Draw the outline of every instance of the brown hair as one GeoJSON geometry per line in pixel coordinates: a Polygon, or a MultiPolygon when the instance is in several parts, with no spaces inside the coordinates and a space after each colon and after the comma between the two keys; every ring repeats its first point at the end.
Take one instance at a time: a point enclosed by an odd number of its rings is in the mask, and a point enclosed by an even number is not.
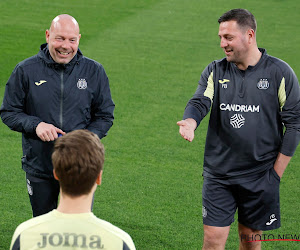
{"type": "Polygon", "coordinates": [[[59,138],[55,142],[52,157],[53,166],[55,173],[59,180],[62,191],[71,196],[79,196],[89,193],[94,185],[100,172],[103,168],[104,160],[104,147],[97,135],[87,130],[75,130],[59,138]]]}
{"type": "Polygon", "coordinates": [[[232,9],[223,14],[218,20],[218,24],[219,23],[230,21],[236,21],[238,25],[242,28],[249,28],[249,27],[255,31],[253,32],[256,32],[257,26],[255,18],[251,12],[245,9],[232,9]]]}

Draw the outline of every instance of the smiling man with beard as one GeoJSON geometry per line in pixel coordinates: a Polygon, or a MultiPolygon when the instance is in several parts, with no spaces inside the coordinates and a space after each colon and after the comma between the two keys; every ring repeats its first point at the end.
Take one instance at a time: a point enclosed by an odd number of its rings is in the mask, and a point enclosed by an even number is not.
{"type": "Polygon", "coordinates": [[[11,129],[22,133],[22,146],[23,150],[22,167],[26,174],[27,187],[34,216],[44,214],[57,207],[59,184],[53,177],[53,169],[51,158],[53,143],[58,137],[74,130],[86,129],[97,134],[99,138],[103,138],[113,124],[114,116],[114,104],[111,95],[108,78],[102,65],[94,60],[84,57],[78,47],[81,36],[78,23],[71,15],[63,14],[54,18],[49,29],[46,33],[46,43],[41,45],[39,53],[21,62],[16,66],[7,83],[0,112],[3,122],[11,129]]]}
{"type": "Polygon", "coordinates": [[[182,120],[177,123],[180,127],[179,132],[184,139],[190,141],[194,140],[194,131],[210,110],[210,117],[205,148],[203,169],[202,210],[204,229],[204,238],[203,249],[224,249],[235,212],[238,211],[238,225],[240,244],[240,249],[261,249],[260,242],[251,241],[255,235],[260,235],[263,230],[272,230],[280,227],[279,184],[285,170],[298,145],[300,138],[300,91],[297,77],[289,65],[281,60],[267,54],[265,49],[258,47],[256,41],[256,21],[254,17],[247,9],[234,9],[225,13],[218,19],[220,44],[226,57],[220,60],[216,60],[209,64],[202,73],[197,90],[186,106],[182,120]]]}

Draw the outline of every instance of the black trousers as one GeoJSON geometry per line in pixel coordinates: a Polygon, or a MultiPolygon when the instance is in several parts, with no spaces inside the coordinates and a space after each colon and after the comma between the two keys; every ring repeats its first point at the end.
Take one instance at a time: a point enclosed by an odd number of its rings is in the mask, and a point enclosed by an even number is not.
{"type": "Polygon", "coordinates": [[[28,192],[32,209],[33,215],[33,217],[35,217],[49,212],[57,208],[58,202],[58,198],[60,189],[59,182],[53,178],[51,179],[44,179],[32,176],[27,173],[26,174],[26,180],[28,192]]]}
{"type": "MultiPolygon", "coordinates": [[[[60,190],[60,186],[58,181],[54,179],[44,179],[30,175],[30,174],[26,173],[26,179],[28,192],[33,214],[33,218],[40,215],[45,214],[57,208],[58,202],[58,198],[60,190]]],[[[94,199],[94,195],[91,206],[91,212],[93,209],[94,199]]]]}

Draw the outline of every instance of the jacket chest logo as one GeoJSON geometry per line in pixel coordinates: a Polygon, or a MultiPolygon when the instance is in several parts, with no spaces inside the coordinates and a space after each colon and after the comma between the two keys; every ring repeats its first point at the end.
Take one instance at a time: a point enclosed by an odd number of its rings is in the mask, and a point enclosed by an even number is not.
{"type": "Polygon", "coordinates": [[[265,90],[269,88],[269,82],[267,78],[263,78],[259,79],[259,80],[257,84],[257,88],[263,90],[265,90]]]}
{"type": "Polygon", "coordinates": [[[222,79],[224,80],[219,80],[220,85],[221,83],[222,88],[228,89],[227,88],[227,83],[228,83],[231,81],[227,79],[222,79]]]}
{"type": "Polygon", "coordinates": [[[79,79],[77,83],[78,90],[79,89],[86,89],[87,87],[87,83],[86,79],[79,79]]]}
{"type": "Polygon", "coordinates": [[[42,84],[48,82],[45,80],[40,80],[39,82],[35,82],[35,85],[39,86],[42,85],[42,84]]]}

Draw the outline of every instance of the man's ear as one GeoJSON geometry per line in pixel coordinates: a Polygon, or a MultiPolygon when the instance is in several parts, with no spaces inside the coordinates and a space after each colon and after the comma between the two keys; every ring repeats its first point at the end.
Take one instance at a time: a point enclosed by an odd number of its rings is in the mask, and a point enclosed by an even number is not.
{"type": "Polygon", "coordinates": [[[96,180],[96,184],[99,185],[101,185],[102,180],[102,176],[103,170],[101,170],[96,180]]]}
{"type": "Polygon", "coordinates": [[[45,33],[46,42],[49,43],[50,30],[49,32],[48,28],[45,33]]]}
{"type": "Polygon", "coordinates": [[[53,173],[54,177],[58,182],[59,180],[59,179],[56,174],[54,169],[53,168],[53,173]]]}
{"type": "Polygon", "coordinates": [[[252,29],[248,29],[247,32],[248,37],[249,41],[249,43],[253,43],[253,38],[255,42],[256,37],[255,36],[255,31],[252,29]]]}

